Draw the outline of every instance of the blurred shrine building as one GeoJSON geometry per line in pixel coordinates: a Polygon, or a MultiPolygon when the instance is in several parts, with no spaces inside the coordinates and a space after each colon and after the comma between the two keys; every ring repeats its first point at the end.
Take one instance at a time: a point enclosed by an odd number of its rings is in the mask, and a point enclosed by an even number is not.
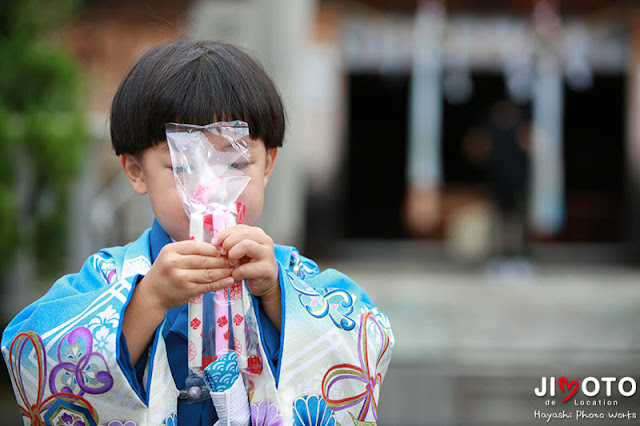
{"type": "Polygon", "coordinates": [[[491,105],[505,96],[520,107],[529,124],[529,222],[537,240],[583,243],[622,243],[637,239],[637,205],[640,132],[638,128],[638,44],[640,4],[621,1],[454,1],[431,2],[366,0],[367,12],[350,14],[342,26],[342,47],[348,73],[348,174],[350,178],[348,234],[358,237],[370,236],[377,228],[380,237],[411,236],[401,210],[407,207],[407,192],[412,186],[440,194],[426,199],[438,203],[437,217],[426,237],[440,239],[456,235],[456,228],[473,230],[471,212],[487,212],[479,206],[488,203],[487,170],[474,162],[465,146],[466,135],[483,119],[491,105]],[[373,164],[380,173],[362,171],[373,164]]]}
{"type": "MultiPolygon", "coordinates": [[[[178,37],[223,39],[253,50],[273,75],[286,102],[289,128],[278,169],[266,195],[275,201],[266,204],[262,225],[269,228],[276,241],[307,246],[312,251],[325,252],[336,241],[378,239],[441,241],[455,237],[457,229],[486,229],[491,213],[486,167],[475,160],[481,150],[470,149],[466,141],[497,101],[507,99],[519,109],[523,122],[527,122],[527,216],[536,240],[589,244],[626,244],[640,247],[640,3],[624,0],[85,1],[80,14],[67,33],[72,51],[84,64],[92,77],[92,113],[96,138],[108,141],[105,122],[112,95],[134,57],[148,46],[178,37]],[[407,222],[415,219],[415,212],[425,217],[421,233],[407,222]],[[408,219],[407,211],[413,206],[414,218],[408,219]]],[[[139,215],[122,216],[132,205],[104,142],[87,171],[95,175],[96,167],[105,172],[87,183],[77,202],[95,206],[87,218],[78,218],[78,233],[74,236],[78,253],[132,238],[128,234],[98,233],[95,229],[113,229],[104,224],[123,223],[132,230],[148,222],[148,207],[139,207],[139,215]]]]}

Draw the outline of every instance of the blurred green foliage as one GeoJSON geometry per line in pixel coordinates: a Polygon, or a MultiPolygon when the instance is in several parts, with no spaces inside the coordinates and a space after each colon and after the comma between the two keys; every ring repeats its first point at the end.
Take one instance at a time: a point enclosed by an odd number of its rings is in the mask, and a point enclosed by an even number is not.
{"type": "Polygon", "coordinates": [[[64,255],[66,201],[72,178],[79,168],[84,148],[88,140],[83,105],[83,83],[79,69],[73,58],[62,47],[59,33],[61,26],[71,18],[82,1],[76,0],[8,0],[0,3],[0,268],[7,265],[18,247],[30,246],[37,256],[39,269],[50,271],[60,266],[64,255]]]}

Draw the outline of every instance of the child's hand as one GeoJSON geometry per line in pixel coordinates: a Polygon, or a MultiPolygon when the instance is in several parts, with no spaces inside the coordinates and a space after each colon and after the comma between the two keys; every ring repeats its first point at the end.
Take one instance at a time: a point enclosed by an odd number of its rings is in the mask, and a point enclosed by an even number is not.
{"type": "Polygon", "coordinates": [[[231,277],[232,269],[228,260],[220,255],[219,251],[213,244],[197,241],[187,240],[168,244],[163,247],[148,273],[138,285],[138,290],[143,291],[145,296],[155,301],[157,305],[166,310],[183,305],[195,296],[232,285],[235,281],[231,277]]]}
{"type": "Polygon", "coordinates": [[[126,337],[132,363],[136,364],[152,340],[158,326],[163,320],[168,310],[185,304],[192,298],[204,293],[233,285],[234,280],[231,276],[232,269],[227,259],[221,257],[218,249],[209,243],[186,240],[165,245],[146,275],[136,286],[124,315],[122,329],[126,337]]]}
{"type": "Polygon", "coordinates": [[[263,299],[269,299],[273,297],[279,297],[278,265],[275,256],[273,240],[260,228],[244,225],[238,225],[223,230],[216,235],[212,241],[215,247],[219,248],[219,254],[226,257],[233,268],[232,276],[236,282],[246,280],[248,287],[254,295],[263,299]]]}
{"type": "Polygon", "coordinates": [[[237,282],[245,280],[252,294],[261,299],[265,312],[276,327],[280,329],[280,292],[278,263],[275,258],[274,245],[273,241],[261,228],[244,225],[237,225],[220,231],[211,242],[218,248],[221,256],[226,256],[230,264],[234,269],[232,273],[233,279],[237,282]]]}

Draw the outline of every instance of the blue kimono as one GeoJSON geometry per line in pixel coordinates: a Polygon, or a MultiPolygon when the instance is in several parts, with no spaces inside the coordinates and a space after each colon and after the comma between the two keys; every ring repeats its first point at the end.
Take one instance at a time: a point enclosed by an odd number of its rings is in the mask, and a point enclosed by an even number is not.
{"type": "MultiPolygon", "coordinates": [[[[2,351],[10,373],[18,404],[26,424],[149,425],[213,425],[217,417],[210,399],[192,405],[183,398],[187,368],[187,305],[169,311],[150,346],[136,366],[132,366],[120,321],[135,285],[146,273],[160,250],[170,239],[157,223],[137,240],[125,246],[105,249],[90,257],[79,272],[59,278],[46,295],[23,310],[7,327],[2,337],[2,351]]],[[[382,377],[390,361],[393,339],[387,316],[377,310],[363,290],[346,276],[334,270],[320,272],[315,264],[290,247],[276,246],[283,306],[281,333],[275,329],[254,297],[255,323],[258,328],[263,369],[259,374],[242,376],[250,405],[252,425],[298,424],[302,425],[375,424],[377,403],[382,377]]]]}

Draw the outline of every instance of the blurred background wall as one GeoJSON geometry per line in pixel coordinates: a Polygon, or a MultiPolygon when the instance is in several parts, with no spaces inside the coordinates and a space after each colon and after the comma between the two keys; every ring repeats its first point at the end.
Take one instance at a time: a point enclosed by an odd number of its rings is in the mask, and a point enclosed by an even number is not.
{"type": "MultiPolygon", "coordinates": [[[[638,376],[640,311],[637,307],[640,247],[640,4],[631,0],[392,0],[189,0],[78,0],[70,17],[42,37],[67,52],[77,63],[85,82],[86,146],[65,205],[64,264],[47,270],[28,249],[12,259],[3,286],[3,324],[47,289],[55,275],[77,270],[88,255],[103,247],[130,242],[153,222],[147,199],[136,196],[129,188],[110,146],[107,115],[117,86],[137,56],[151,46],[178,38],[210,38],[241,44],[261,60],[276,81],[286,103],[288,129],[260,224],[279,243],[296,245],[324,266],[337,266],[357,278],[390,317],[397,339],[396,354],[382,395],[380,424],[535,424],[534,410],[544,408],[532,392],[542,376],[638,376]]],[[[5,371],[3,384],[8,414],[14,406],[5,371]]],[[[637,399],[624,402],[637,411],[637,399]]],[[[25,168],[13,165],[15,177],[25,168]]]]}

